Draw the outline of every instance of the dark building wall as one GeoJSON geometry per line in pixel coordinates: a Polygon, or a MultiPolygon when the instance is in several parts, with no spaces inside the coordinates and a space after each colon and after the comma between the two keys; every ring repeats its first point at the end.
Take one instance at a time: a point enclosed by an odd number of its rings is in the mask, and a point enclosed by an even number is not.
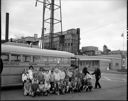
{"type": "MultiPolygon", "coordinates": [[[[80,29],[78,28],[74,29],[70,29],[66,31],[63,31],[62,34],[62,36],[60,32],[54,33],[53,38],[53,49],[56,49],[57,50],[70,52],[76,54],[78,54],[80,45],[80,29]]],[[[33,45],[38,45],[39,41],[41,38],[29,37],[26,37],[16,40],[16,42],[21,43],[28,43],[26,44],[30,43],[33,43],[33,45]]],[[[44,48],[46,49],[50,49],[49,38],[49,34],[46,34],[44,38],[44,48]]]]}
{"type": "MultiPolygon", "coordinates": [[[[65,51],[70,52],[76,54],[78,54],[79,50],[80,40],[80,29],[76,28],[78,29],[71,29],[63,32],[61,36],[61,33],[59,32],[54,34],[53,39],[53,48],[57,50],[65,51]]],[[[48,50],[49,46],[49,35],[46,35],[45,38],[45,45],[44,43],[45,48],[47,48],[48,50]]]]}

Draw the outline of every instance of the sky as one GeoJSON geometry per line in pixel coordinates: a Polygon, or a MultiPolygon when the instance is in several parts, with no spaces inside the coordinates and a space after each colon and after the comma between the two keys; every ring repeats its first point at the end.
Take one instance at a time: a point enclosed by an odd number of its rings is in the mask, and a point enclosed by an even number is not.
{"type": "MultiPolygon", "coordinates": [[[[62,16],[62,21],[63,31],[74,28],[80,28],[80,49],[81,47],[90,46],[95,46],[99,48],[99,50],[103,50],[103,46],[106,45],[111,50],[126,50],[127,48],[127,40],[126,42],[127,29],[126,24],[127,26],[127,0],[61,0],[62,16]],[[122,32],[124,35],[124,37],[121,37],[122,32]]],[[[38,38],[39,37],[41,36],[42,16],[42,10],[43,4],[39,2],[37,3],[37,7],[35,7],[35,4],[36,0],[1,0],[1,7],[2,23],[1,21],[2,29],[2,39],[6,38],[5,37],[5,18],[6,12],[9,12],[9,18],[10,16],[9,23],[9,38],[19,38],[22,36],[34,36],[34,34],[38,34],[38,38]]],[[[55,17],[55,18],[59,19],[59,10],[56,10],[55,17]]],[[[60,31],[59,24],[55,26],[55,32],[60,31]]],[[[55,3],[58,4],[58,0],[55,0],[55,3]]],[[[49,28],[47,28],[48,32],[49,28]]],[[[47,13],[48,15],[48,10],[47,13]]]]}

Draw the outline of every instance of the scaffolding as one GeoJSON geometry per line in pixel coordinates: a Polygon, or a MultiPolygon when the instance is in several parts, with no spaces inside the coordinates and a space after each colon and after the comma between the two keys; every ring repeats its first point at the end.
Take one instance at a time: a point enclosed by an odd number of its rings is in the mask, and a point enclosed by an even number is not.
{"type": "Polygon", "coordinates": [[[61,0],[56,0],[59,1],[59,4],[56,4],[55,0],[46,0],[40,1],[42,0],[36,0],[35,6],[37,6],[37,2],[43,3],[43,11],[42,15],[43,13],[42,18],[42,30],[41,35],[42,47],[43,50],[44,46],[44,33],[46,29],[47,31],[47,28],[45,28],[46,23],[50,24],[49,29],[50,29],[49,32],[49,49],[53,49],[54,47],[53,48],[53,43],[54,29],[54,25],[56,24],[60,24],[60,29],[61,27],[60,31],[62,36],[62,19],[61,4],[61,0]],[[55,18],[55,10],[59,10],[60,11],[59,14],[59,18],[55,18]],[[50,12],[50,14],[47,14],[46,10],[47,8],[50,12]],[[49,18],[46,18],[46,14],[48,17],[49,18]]]}

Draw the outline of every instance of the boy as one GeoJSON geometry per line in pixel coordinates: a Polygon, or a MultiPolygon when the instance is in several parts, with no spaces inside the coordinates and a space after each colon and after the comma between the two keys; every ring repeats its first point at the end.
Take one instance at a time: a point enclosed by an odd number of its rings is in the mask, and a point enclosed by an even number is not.
{"type": "Polygon", "coordinates": [[[43,94],[45,85],[44,82],[45,81],[40,81],[39,86],[39,90],[41,94],[43,94]]]}
{"type": "Polygon", "coordinates": [[[55,88],[54,85],[55,81],[55,77],[54,72],[52,69],[50,76],[50,82],[51,88],[50,89],[51,93],[53,93],[55,88]]]}
{"type": "Polygon", "coordinates": [[[32,91],[32,96],[40,95],[39,94],[39,84],[38,86],[39,83],[37,79],[38,78],[34,78],[32,81],[32,87],[31,85],[32,91]]]}

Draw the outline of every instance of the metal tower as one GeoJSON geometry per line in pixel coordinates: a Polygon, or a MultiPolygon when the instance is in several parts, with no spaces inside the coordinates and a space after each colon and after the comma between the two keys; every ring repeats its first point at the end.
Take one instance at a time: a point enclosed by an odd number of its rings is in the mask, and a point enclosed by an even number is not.
{"type": "Polygon", "coordinates": [[[39,0],[36,0],[36,2],[35,6],[37,6],[37,2],[43,3],[43,13],[42,17],[43,15],[42,20],[42,31],[41,36],[42,44],[42,48],[44,48],[44,30],[48,30],[45,28],[46,23],[50,24],[49,33],[49,48],[52,49],[53,49],[53,40],[54,34],[53,36],[54,32],[54,25],[59,23],[60,24],[61,36],[62,34],[62,19],[61,4],[61,0],[58,0],[56,1],[60,3],[56,4],[55,0],[41,0],[43,1],[39,0]],[[57,18],[59,19],[55,18],[55,10],[59,10],[59,18],[57,18]],[[48,12],[46,12],[46,9],[48,9],[50,13],[48,15],[48,12]],[[46,18],[47,17],[49,18],[46,18]]]}

